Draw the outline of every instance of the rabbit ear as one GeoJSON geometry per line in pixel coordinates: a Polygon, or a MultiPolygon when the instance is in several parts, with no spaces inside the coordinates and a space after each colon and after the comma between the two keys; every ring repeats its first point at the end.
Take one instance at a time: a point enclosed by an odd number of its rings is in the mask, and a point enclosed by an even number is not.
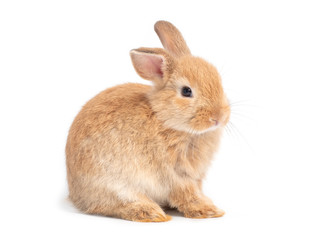
{"type": "Polygon", "coordinates": [[[169,22],[165,21],[159,21],[155,23],[154,28],[156,32],[159,37],[162,44],[164,48],[170,52],[173,56],[178,57],[185,55],[190,55],[191,53],[182,35],[179,31],[174,25],[169,22]]]}
{"type": "Polygon", "coordinates": [[[172,65],[172,60],[170,56],[162,49],[152,48],[141,48],[135,49],[130,51],[131,60],[136,71],[141,77],[145,79],[163,83],[166,76],[169,72],[169,66],[172,65]]]}

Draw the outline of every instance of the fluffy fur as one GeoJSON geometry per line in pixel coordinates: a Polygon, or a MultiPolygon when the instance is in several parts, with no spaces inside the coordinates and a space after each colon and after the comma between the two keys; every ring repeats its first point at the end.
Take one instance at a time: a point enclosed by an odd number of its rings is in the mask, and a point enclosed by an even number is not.
{"type": "Polygon", "coordinates": [[[141,77],[153,81],[153,86],[129,83],[113,87],[102,92],[88,102],[76,117],[70,129],[66,147],[67,174],[69,187],[69,197],[76,207],[86,213],[117,217],[133,221],[154,222],[171,220],[159,206],[166,206],[175,208],[187,217],[196,218],[219,217],[225,213],[216,207],[202,192],[201,184],[211,160],[218,147],[221,133],[229,118],[230,108],[222,87],[220,76],[214,67],[202,59],[192,56],[180,32],[170,22],[160,21],[155,24],[155,29],[165,49],[139,48],[130,52],[134,68],[141,77]],[[181,96],[181,89],[186,86],[192,89],[192,98],[181,96]]]}

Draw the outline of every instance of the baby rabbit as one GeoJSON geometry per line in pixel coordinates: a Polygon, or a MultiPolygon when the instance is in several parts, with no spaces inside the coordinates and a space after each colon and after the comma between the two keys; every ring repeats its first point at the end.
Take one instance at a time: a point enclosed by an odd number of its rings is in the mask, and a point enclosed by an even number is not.
{"type": "Polygon", "coordinates": [[[230,114],[230,107],[221,84],[221,80],[216,68],[201,58],[192,56],[181,34],[175,26],[165,21],[158,21],[154,26],[164,48],[140,48],[132,50],[130,54],[134,68],[141,77],[152,82],[152,86],[132,83],[124,84],[107,89],[96,96],[87,103],[76,117],[70,129],[66,147],[66,157],[69,197],[76,207],[86,213],[112,216],[133,221],[148,222],[159,222],[171,220],[161,207],[175,208],[188,218],[201,218],[220,217],[225,213],[218,208],[202,193],[202,182],[213,155],[217,150],[223,127],[227,124],[230,114]]]}

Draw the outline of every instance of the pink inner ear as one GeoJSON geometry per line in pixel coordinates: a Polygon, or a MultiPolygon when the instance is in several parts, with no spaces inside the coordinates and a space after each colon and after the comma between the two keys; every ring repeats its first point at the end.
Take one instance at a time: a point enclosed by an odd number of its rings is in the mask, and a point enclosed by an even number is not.
{"type": "Polygon", "coordinates": [[[163,77],[163,73],[162,68],[163,61],[162,57],[155,55],[148,55],[150,56],[146,56],[146,63],[145,61],[146,66],[145,67],[153,74],[157,75],[162,78],[163,77]]]}

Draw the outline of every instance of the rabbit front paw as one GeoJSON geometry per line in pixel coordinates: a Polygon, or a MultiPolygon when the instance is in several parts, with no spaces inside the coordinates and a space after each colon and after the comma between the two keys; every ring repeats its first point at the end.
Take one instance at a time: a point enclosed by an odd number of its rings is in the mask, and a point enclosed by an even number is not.
{"type": "Polygon", "coordinates": [[[197,204],[189,206],[183,211],[185,217],[192,218],[210,218],[221,217],[223,216],[225,212],[222,210],[213,205],[200,204],[197,204]]]}

